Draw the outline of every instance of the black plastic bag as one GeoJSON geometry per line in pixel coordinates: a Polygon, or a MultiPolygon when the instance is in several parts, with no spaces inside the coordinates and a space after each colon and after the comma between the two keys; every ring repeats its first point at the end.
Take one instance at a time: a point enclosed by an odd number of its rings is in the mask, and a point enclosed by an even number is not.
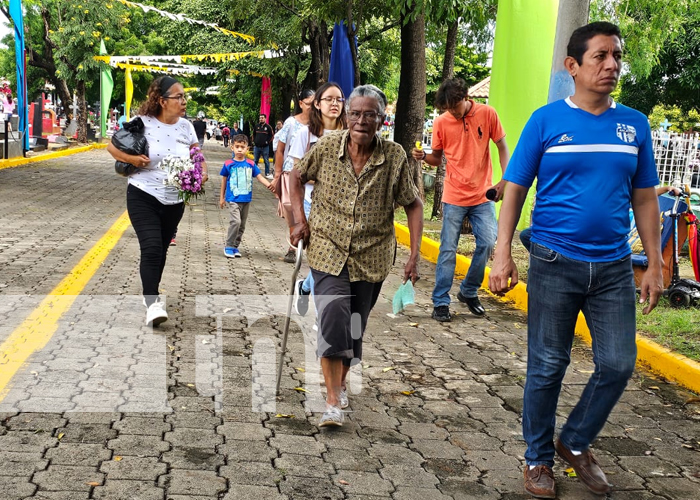
{"type": "MultiPolygon", "coordinates": [[[[130,155],[144,155],[148,156],[149,150],[147,141],[144,135],[144,125],[141,117],[136,117],[129,122],[125,122],[122,128],[113,135],[111,140],[113,145],[118,149],[123,152],[130,155]]],[[[134,173],[136,169],[135,165],[120,161],[115,161],[115,172],[122,176],[128,176],[134,173]]]]}

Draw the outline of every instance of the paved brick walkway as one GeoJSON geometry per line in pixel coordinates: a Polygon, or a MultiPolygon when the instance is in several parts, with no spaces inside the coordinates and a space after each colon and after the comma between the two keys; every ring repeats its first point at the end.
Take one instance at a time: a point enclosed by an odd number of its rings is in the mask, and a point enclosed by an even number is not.
{"type": "MultiPolygon", "coordinates": [[[[279,344],[292,265],[280,261],[286,248],[284,223],[275,216],[274,198],[257,184],[240,260],[222,256],[228,213],[218,209],[218,166],[227,153],[211,142],[207,151],[213,176],[207,196],[186,210],[162,283],[171,320],[154,331],[143,326],[144,312],[139,296],[138,243],[129,228],[59,324],[48,345],[31,356],[0,397],[0,497],[4,499],[170,499],[174,500],[233,499],[522,499],[523,444],[520,427],[525,366],[525,317],[484,296],[488,317],[478,320],[460,307],[452,324],[441,325],[429,319],[433,266],[423,262],[424,278],[417,285],[417,304],[405,316],[391,317],[391,298],[400,281],[398,269],[388,279],[370,320],[363,366],[351,373],[351,409],[343,429],[321,432],[304,402],[318,396],[318,373],[313,354],[305,351],[303,339],[313,336],[310,318],[293,323],[279,401],[269,396],[275,381],[275,343],[279,344]]],[[[3,230],[0,234],[0,341],[4,341],[105,232],[125,209],[125,181],[114,174],[106,151],[95,151],[71,157],[0,171],[0,207],[3,230]]],[[[595,445],[595,452],[615,489],[612,499],[700,499],[700,407],[690,394],[641,372],[636,375],[595,445]]],[[[564,416],[576,401],[592,369],[588,347],[577,344],[559,403],[564,416]]],[[[555,470],[561,499],[594,499],[558,462],[555,470]]],[[[408,253],[400,248],[398,262],[404,262],[408,253]]]]}

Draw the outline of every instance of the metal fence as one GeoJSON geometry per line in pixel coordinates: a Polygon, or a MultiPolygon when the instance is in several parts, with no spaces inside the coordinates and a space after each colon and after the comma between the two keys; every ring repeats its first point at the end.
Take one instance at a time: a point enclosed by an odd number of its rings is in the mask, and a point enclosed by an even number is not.
{"type": "Polygon", "coordinates": [[[661,185],[683,186],[687,184],[695,189],[700,189],[700,134],[682,134],[667,132],[653,131],[652,137],[655,160],[661,185]]]}

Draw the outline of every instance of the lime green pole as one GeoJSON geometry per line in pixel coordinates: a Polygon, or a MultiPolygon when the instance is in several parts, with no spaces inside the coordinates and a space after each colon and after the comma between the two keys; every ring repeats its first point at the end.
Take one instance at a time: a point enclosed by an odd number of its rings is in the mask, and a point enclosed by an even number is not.
{"type": "MultiPolygon", "coordinates": [[[[499,0],[498,5],[489,98],[489,104],[496,109],[506,133],[506,139],[512,153],[516,145],[523,128],[533,111],[547,104],[559,0],[499,0]]],[[[518,229],[523,229],[529,225],[534,189],[529,194],[524,206],[518,229]]],[[[501,180],[501,168],[496,147],[492,146],[494,182],[501,180]]]]}

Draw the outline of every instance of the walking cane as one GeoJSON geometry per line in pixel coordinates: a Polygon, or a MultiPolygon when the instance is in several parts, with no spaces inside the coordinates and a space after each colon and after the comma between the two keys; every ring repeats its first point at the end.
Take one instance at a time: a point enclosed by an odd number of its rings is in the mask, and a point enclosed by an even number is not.
{"type": "Polygon", "coordinates": [[[282,340],[282,344],[279,363],[277,371],[276,396],[279,396],[282,373],[284,362],[284,356],[286,352],[286,348],[291,318],[291,314],[297,277],[302,263],[303,247],[303,240],[298,242],[295,265],[292,275],[291,288],[288,301],[282,340]]]}

